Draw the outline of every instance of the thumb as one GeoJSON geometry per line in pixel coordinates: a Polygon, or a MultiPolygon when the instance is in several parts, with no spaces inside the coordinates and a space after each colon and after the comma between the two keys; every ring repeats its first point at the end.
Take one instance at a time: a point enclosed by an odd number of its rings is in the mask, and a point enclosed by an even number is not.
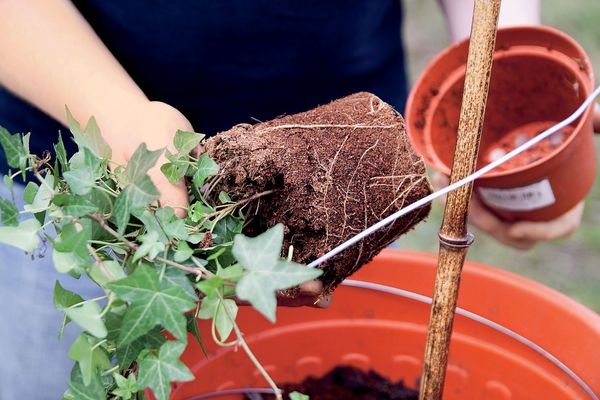
{"type": "Polygon", "coordinates": [[[581,222],[585,203],[581,202],[572,209],[558,218],[554,220],[546,222],[532,222],[524,221],[515,223],[508,229],[508,235],[515,239],[551,240],[563,238],[570,235],[577,229],[581,222]]]}

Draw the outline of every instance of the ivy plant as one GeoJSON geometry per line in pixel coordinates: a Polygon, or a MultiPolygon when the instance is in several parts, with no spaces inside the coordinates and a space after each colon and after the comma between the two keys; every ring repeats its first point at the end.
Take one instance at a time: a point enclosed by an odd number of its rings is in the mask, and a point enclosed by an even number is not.
{"type": "Polygon", "coordinates": [[[159,192],[147,174],[164,150],[150,150],[141,143],[126,165],[115,165],[111,160],[111,151],[93,117],[83,129],[67,111],[70,131],[79,150],[69,158],[61,136],[52,153],[40,157],[29,152],[29,134],[12,134],[0,126],[0,141],[11,171],[2,178],[12,194],[13,179],[32,175],[24,190],[25,209],[17,210],[14,195],[0,201],[0,242],[32,253],[49,241],[54,266],[59,273],[93,281],[105,291],[102,297],[86,299],[55,282],[54,306],[64,314],[63,327],[69,323],[78,324],[83,331],[71,345],[68,355],[75,363],[63,399],[142,399],[149,389],[158,400],[168,400],[172,382],[190,381],[195,377],[180,360],[189,336],[201,340],[196,318],[210,320],[214,340],[221,345],[237,344],[245,351],[272,386],[273,382],[248,347],[236,323],[238,308],[236,298],[247,301],[269,320],[275,321],[276,292],[317,277],[321,272],[282,258],[283,227],[278,224],[255,238],[244,237],[244,208],[251,200],[232,201],[226,192],[214,193],[220,168],[206,153],[196,157],[192,152],[204,139],[203,134],[179,131],[173,136],[176,153],[166,152],[167,162],[160,169],[172,183],[184,179],[188,182],[190,203],[184,219],[178,218],[173,209],[159,205],[159,192]]]}

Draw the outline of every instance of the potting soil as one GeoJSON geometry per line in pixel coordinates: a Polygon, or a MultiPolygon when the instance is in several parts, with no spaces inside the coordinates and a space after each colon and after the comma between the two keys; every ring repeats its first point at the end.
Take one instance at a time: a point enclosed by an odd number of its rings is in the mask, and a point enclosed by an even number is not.
{"type": "MultiPolygon", "coordinates": [[[[280,387],[284,392],[283,398],[287,399],[290,393],[296,391],[309,396],[311,400],[418,400],[418,391],[406,387],[403,381],[392,382],[371,369],[367,372],[348,366],[339,366],[320,378],[309,377],[300,383],[285,384],[280,387]]],[[[273,395],[263,395],[263,399],[274,399],[273,395]]],[[[250,400],[250,396],[245,398],[250,400]]]]}
{"type": "MultiPolygon", "coordinates": [[[[431,193],[431,189],[422,158],[414,152],[408,140],[402,115],[371,93],[358,93],[305,112],[254,125],[242,124],[207,140],[204,148],[221,168],[218,186],[214,193],[224,190],[236,201],[270,190],[276,191],[252,203],[246,211],[250,221],[244,233],[251,235],[257,234],[278,223],[285,224],[285,241],[282,255],[287,255],[289,246],[293,246],[293,260],[302,263],[309,262],[397,210],[431,193]]],[[[411,213],[365,239],[326,263],[322,278],[326,291],[332,290],[344,279],[374,257],[378,252],[427,216],[431,207],[427,206],[411,213]]]]}

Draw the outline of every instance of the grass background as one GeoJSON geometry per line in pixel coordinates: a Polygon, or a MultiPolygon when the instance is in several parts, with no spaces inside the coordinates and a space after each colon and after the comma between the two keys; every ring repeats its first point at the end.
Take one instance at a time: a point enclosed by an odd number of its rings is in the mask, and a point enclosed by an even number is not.
{"type": "MultiPolygon", "coordinates": [[[[468,259],[500,267],[531,278],[556,289],[600,312],[600,179],[596,177],[596,182],[587,200],[583,222],[579,230],[569,238],[540,244],[530,251],[524,252],[503,246],[481,232],[476,232],[476,240],[469,251],[468,259]]],[[[436,0],[409,0],[404,2],[405,12],[404,34],[409,60],[409,76],[413,83],[426,64],[440,51],[450,43],[443,15],[436,0]]],[[[542,0],[542,13],[543,23],[557,28],[569,34],[582,45],[592,60],[596,77],[600,77],[600,1],[582,0],[542,0]]],[[[443,214],[442,205],[436,204],[428,221],[421,224],[413,231],[399,240],[398,247],[422,251],[437,252],[438,247],[437,234],[443,214]]],[[[596,136],[596,147],[600,155],[600,135],[596,136]]]]}

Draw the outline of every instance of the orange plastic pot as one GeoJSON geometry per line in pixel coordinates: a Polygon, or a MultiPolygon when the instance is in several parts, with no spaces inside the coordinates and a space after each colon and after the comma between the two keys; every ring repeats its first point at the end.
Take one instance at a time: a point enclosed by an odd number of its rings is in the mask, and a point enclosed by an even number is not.
{"type": "MultiPolygon", "coordinates": [[[[267,370],[277,382],[299,381],[310,375],[320,375],[340,364],[348,364],[367,369],[371,368],[392,379],[404,379],[407,385],[416,387],[421,370],[430,305],[392,293],[357,287],[341,286],[336,290],[333,305],[325,310],[306,308],[279,308],[277,324],[273,325],[249,308],[242,308],[238,321],[248,343],[267,370]]],[[[474,263],[466,263],[458,306],[489,319],[525,337],[549,352],[573,371],[596,393],[600,393],[600,316],[556,291],[508,272],[474,263]]],[[[551,399],[556,400],[593,398],[571,377],[550,360],[523,343],[491,327],[457,314],[453,333],[444,399],[551,399]]],[[[172,396],[173,400],[193,399],[202,394],[236,388],[265,387],[265,382],[241,349],[217,347],[210,339],[209,327],[201,321],[208,357],[191,336],[182,358],[196,376],[196,381],[176,385],[172,396]]],[[[353,276],[354,282],[370,282],[429,296],[432,291],[437,260],[435,255],[387,250],[353,276]]],[[[217,398],[240,399],[239,394],[217,398]]]]}
{"type": "MultiPolygon", "coordinates": [[[[565,34],[549,27],[515,27],[502,29],[498,31],[479,159],[480,166],[494,160],[493,156],[516,147],[524,140],[570,115],[593,90],[593,73],[588,56],[576,42],[565,34]]],[[[541,221],[554,219],[569,210],[583,199],[593,184],[596,172],[596,157],[593,139],[592,112],[590,108],[566,130],[545,140],[510,165],[487,174],[475,182],[475,192],[487,206],[504,219],[541,221]]],[[[464,41],[446,49],[430,63],[414,86],[407,101],[406,116],[408,133],[412,143],[431,167],[449,176],[453,158],[465,76],[468,42],[464,41]]]]}

